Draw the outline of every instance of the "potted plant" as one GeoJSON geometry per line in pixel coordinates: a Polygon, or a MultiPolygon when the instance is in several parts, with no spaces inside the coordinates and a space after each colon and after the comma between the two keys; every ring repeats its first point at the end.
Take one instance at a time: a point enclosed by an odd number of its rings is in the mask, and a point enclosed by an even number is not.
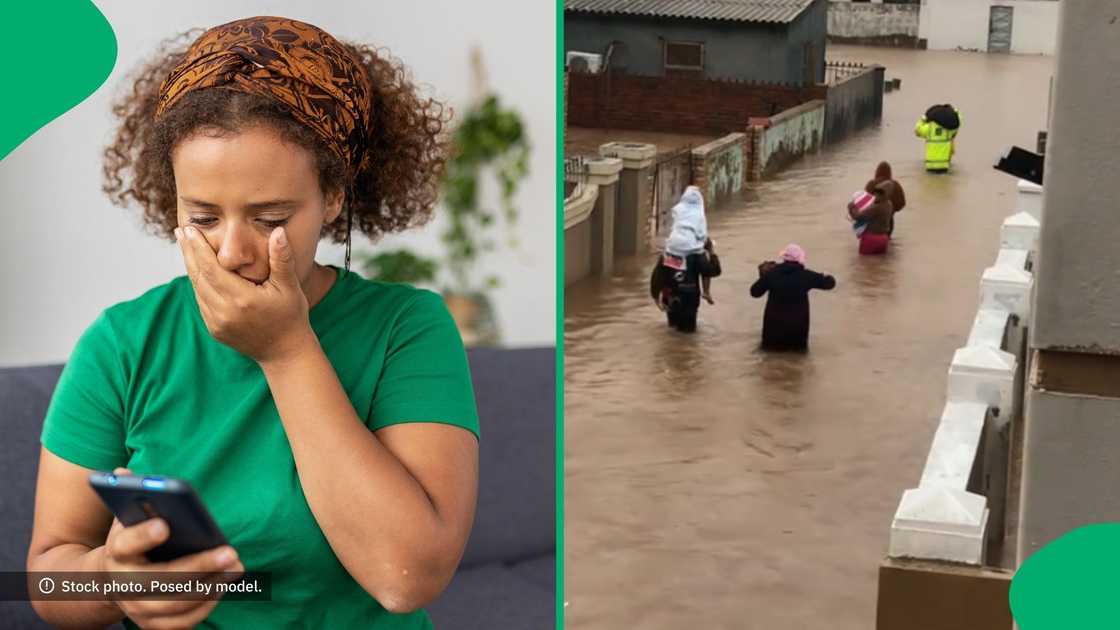
{"type": "Polygon", "coordinates": [[[438,260],[419,256],[407,249],[399,249],[366,256],[363,261],[363,270],[366,276],[383,282],[404,283],[419,285],[431,284],[435,281],[438,268],[438,260]]]}
{"type": "MultiPolygon", "coordinates": [[[[497,343],[500,337],[488,291],[500,286],[497,276],[478,277],[477,263],[484,254],[497,248],[491,232],[501,217],[509,228],[517,221],[518,212],[513,199],[528,170],[529,145],[521,117],[516,111],[503,105],[497,95],[487,90],[478,49],[472,51],[472,68],[474,97],[454,128],[443,184],[443,202],[441,211],[447,222],[440,239],[445,247],[442,262],[426,259],[405,250],[389,252],[367,259],[366,272],[376,279],[416,283],[434,280],[440,265],[451,283],[443,288],[442,295],[467,345],[491,345],[497,343]],[[497,208],[484,206],[480,200],[480,191],[489,179],[497,184],[498,204],[497,208]]],[[[516,247],[516,239],[511,236],[508,244],[516,247]]]]}
{"type": "MultiPolygon", "coordinates": [[[[477,343],[493,343],[497,341],[497,330],[493,323],[493,311],[487,291],[498,287],[499,279],[492,275],[480,278],[476,268],[479,257],[497,247],[489,233],[500,216],[510,225],[516,223],[518,212],[513,200],[519,184],[527,173],[528,146],[520,116],[514,111],[503,106],[496,95],[490,93],[465,113],[455,130],[452,141],[452,156],[448,162],[444,186],[444,211],[448,224],[440,238],[446,247],[445,260],[453,284],[444,291],[444,297],[465,338],[472,337],[477,343]],[[485,175],[491,175],[498,185],[499,208],[484,207],[480,202],[479,192],[485,175]]],[[[517,242],[510,238],[511,246],[517,242]]]]}

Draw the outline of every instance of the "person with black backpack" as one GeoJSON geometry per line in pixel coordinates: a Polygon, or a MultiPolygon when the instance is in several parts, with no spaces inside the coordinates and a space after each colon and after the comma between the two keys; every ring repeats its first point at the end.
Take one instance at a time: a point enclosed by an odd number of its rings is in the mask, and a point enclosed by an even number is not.
{"type": "Polygon", "coordinates": [[[721,266],[711,239],[706,239],[701,253],[691,253],[683,257],[674,255],[666,251],[659,256],[651,274],[650,283],[650,294],[658,308],[666,313],[668,325],[682,332],[694,332],[696,328],[704,280],[721,275],[721,266]]]}
{"type": "Polygon", "coordinates": [[[930,107],[915,126],[915,136],[926,140],[925,167],[928,172],[945,173],[949,171],[952,157],[955,151],[955,145],[954,141],[961,125],[961,116],[959,110],[949,104],[943,104],[930,107]]]}

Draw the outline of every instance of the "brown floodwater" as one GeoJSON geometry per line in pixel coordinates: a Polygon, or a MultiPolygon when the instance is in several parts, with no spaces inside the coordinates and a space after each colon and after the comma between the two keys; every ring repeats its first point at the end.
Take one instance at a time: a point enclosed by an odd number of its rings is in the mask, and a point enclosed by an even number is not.
{"type": "Polygon", "coordinates": [[[830,46],[828,58],[881,63],[888,78],[902,78],[902,90],[886,94],[882,124],[802,159],[781,174],[752,188],[748,199],[709,212],[709,224],[725,273],[713,282],[714,306],[703,305],[696,335],[671,332],[647,295],[652,254],[619,260],[613,277],[583,281],[567,288],[565,300],[565,626],[570,629],[866,629],[874,627],[878,565],[886,553],[890,522],[902,491],[916,484],[942,408],[946,373],[953,351],[964,343],[976,310],[980,273],[996,259],[1001,221],[1014,209],[1016,180],[991,168],[998,154],[1010,143],[1033,149],[1038,131],[1044,128],[1053,59],[1048,57],[830,46]],[[836,276],[836,290],[813,293],[810,351],[805,355],[767,354],[757,350],[764,302],[748,295],[759,261],[772,258],[790,241],[806,248],[809,267],[836,276]],[[844,211],[847,198],[870,178],[879,160],[889,160],[908,197],[887,257],[860,257],[844,211]],[[952,175],[936,176],[923,172],[923,146],[912,127],[927,105],[952,101],[964,119],[952,175]]]}

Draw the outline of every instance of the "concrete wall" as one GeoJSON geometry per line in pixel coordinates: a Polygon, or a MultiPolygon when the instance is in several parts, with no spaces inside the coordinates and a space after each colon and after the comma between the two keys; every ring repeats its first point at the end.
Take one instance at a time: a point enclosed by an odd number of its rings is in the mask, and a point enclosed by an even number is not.
{"type": "Polygon", "coordinates": [[[823,73],[825,34],[827,26],[827,8],[825,0],[817,0],[793,24],[783,25],[703,20],[648,18],[639,16],[593,15],[569,12],[565,14],[564,50],[605,54],[611,42],[617,42],[611,58],[611,65],[615,70],[642,76],[662,76],[665,72],[663,65],[663,48],[665,40],[699,42],[705,43],[704,77],[774,82],[799,82],[802,77],[802,44],[815,41],[816,72],[823,73]]]}
{"type": "Polygon", "coordinates": [[[768,175],[782,168],[804,154],[814,152],[819,148],[823,140],[826,115],[826,100],[815,100],[769,118],[769,126],[761,129],[762,138],[759,144],[759,167],[763,175],[768,175]]]}
{"type": "Polygon", "coordinates": [[[1078,526],[1097,522],[1116,521],[1120,516],[1120,502],[1116,494],[1117,480],[1120,475],[1120,440],[1117,435],[1120,424],[1120,400],[1042,391],[1032,388],[1027,396],[1025,413],[1027,417],[1026,440],[1023,462],[1022,497],[1018,558],[1020,564],[1043,546],[1078,526]]]}
{"type": "Polygon", "coordinates": [[[831,0],[828,7],[828,40],[840,43],[873,44],[904,46],[915,46],[919,35],[919,24],[920,6],[911,4],[854,3],[849,0],[831,0]]]}
{"type": "MultiPolygon", "coordinates": [[[[983,565],[994,562],[1008,569],[1003,539],[1004,511],[1008,505],[1018,505],[1014,497],[1008,497],[1010,446],[1020,416],[1023,381],[1029,371],[1026,337],[1031,324],[1030,293],[1034,285],[1032,273],[1038,241],[1038,222],[1025,210],[1005,218],[1000,231],[1000,248],[995,264],[981,275],[979,308],[965,346],[955,352],[948,371],[945,407],[917,488],[905,491],[891,526],[889,556],[983,565]]],[[[1021,189],[1018,204],[1038,195],[1021,189]]]]}
{"type": "MultiPolygon", "coordinates": [[[[571,73],[569,77],[568,123],[573,126],[720,135],[744,130],[750,117],[769,116],[815,99],[823,99],[829,90],[823,85],[801,87],[699,79],[686,77],[649,77],[624,75],[571,73]]],[[[857,92],[862,88],[855,86],[847,90],[857,92]]]]}
{"type": "Polygon", "coordinates": [[[872,66],[862,73],[829,87],[827,91],[827,102],[825,120],[824,142],[829,143],[837,141],[853,131],[878,123],[882,116],[884,68],[880,66],[872,66]]]}
{"type": "Polygon", "coordinates": [[[590,275],[592,267],[592,225],[591,216],[595,207],[598,195],[598,186],[593,184],[585,184],[580,195],[566,199],[564,209],[565,225],[564,240],[565,286],[590,275]]]}
{"type": "Polygon", "coordinates": [[[921,7],[919,37],[926,39],[928,50],[952,50],[957,49],[987,51],[990,7],[994,5],[1013,7],[1011,52],[1029,54],[1054,54],[1060,0],[925,0],[921,7]]]}
{"type": "Polygon", "coordinates": [[[1115,155],[1120,133],[1114,124],[1116,99],[1120,98],[1120,48],[1116,44],[1120,0],[1062,3],[1053,99],[1047,151],[1031,346],[1035,366],[1027,395],[1019,535],[1019,563],[1062,534],[1087,523],[1118,520],[1120,503],[1115,484],[1120,475],[1120,375],[1120,249],[1120,224],[1116,219],[1116,199],[1120,197],[1120,164],[1115,155]]]}
{"type": "Polygon", "coordinates": [[[707,207],[714,208],[735,197],[743,191],[746,179],[748,135],[744,133],[733,133],[693,150],[693,181],[704,193],[707,207]]]}
{"type": "MultiPolygon", "coordinates": [[[[482,258],[476,277],[499,276],[503,286],[491,294],[506,345],[552,345],[555,341],[556,222],[554,212],[556,189],[556,146],[555,7],[548,2],[464,3],[457,0],[434,0],[423,3],[313,3],[291,0],[204,0],[168,3],[97,0],[96,5],[113,27],[118,43],[117,63],[106,83],[91,96],[29,138],[0,162],[0,184],[5,219],[0,260],[0,366],[65,361],[82,332],[106,308],[187,272],[176,244],[153,238],[141,229],[138,210],[114,207],[101,192],[101,152],[114,131],[110,102],[130,86],[125,77],[166,38],[194,27],[211,26],[252,15],[282,15],[310,22],[343,39],[385,46],[411,69],[417,84],[461,113],[471,95],[469,50],[478,45],[483,57],[490,86],[523,116],[532,147],[528,175],[514,201],[523,212],[511,230],[521,245],[515,249],[505,245],[506,225],[497,225],[498,249],[482,258]]],[[[440,256],[445,249],[439,235],[447,224],[438,208],[433,224],[374,243],[358,236],[353,243],[354,262],[363,254],[406,246],[425,256],[440,256]]],[[[318,249],[318,262],[342,265],[344,247],[323,240],[318,249]]],[[[498,203],[498,186],[486,186],[480,203],[492,207],[498,203]]]]}
{"type": "MultiPolygon", "coordinates": [[[[1117,200],[1120,196],[1120,161],[1115,150],[1120,146],[1120,129],[1114,123],[1120,91],[1120,48],[1116,40],[1120,30],[1104,16],[1101,23],[1085,23],[1083,32],[1063,23],[1061,53],[1056,60],[1052,116],[1048,138],[1045,175],[1036,318],[1032,347],[1120,355],[1120,259],[1120,223],[1117,219],[1117,200]]],[[[1101,0],[1101,6],[1118,6],[1116,0],[1101,0]]]]}
{"type": "Polygon", "coordinates": [[[583,221],[565,230],[564,238],[565,272],[565,286],[584,278],[590,274],[591,264],[591,222],[583,221]]]}

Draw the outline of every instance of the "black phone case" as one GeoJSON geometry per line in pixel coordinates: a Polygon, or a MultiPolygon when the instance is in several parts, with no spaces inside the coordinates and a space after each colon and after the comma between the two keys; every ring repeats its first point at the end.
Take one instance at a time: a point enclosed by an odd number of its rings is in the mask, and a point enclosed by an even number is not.
{"type": "Polygon", "coordinates": [[[94,490],[122,524],[131,526],[157,516],[163,518],[170,528],[169,539],[145,554],[151,562],[163,562],[228,544],[224,536],[191,486],[186,481],[157,476],[116,475],[105,472],[95,472],[90,475],[89,481],[94,490]]]}

